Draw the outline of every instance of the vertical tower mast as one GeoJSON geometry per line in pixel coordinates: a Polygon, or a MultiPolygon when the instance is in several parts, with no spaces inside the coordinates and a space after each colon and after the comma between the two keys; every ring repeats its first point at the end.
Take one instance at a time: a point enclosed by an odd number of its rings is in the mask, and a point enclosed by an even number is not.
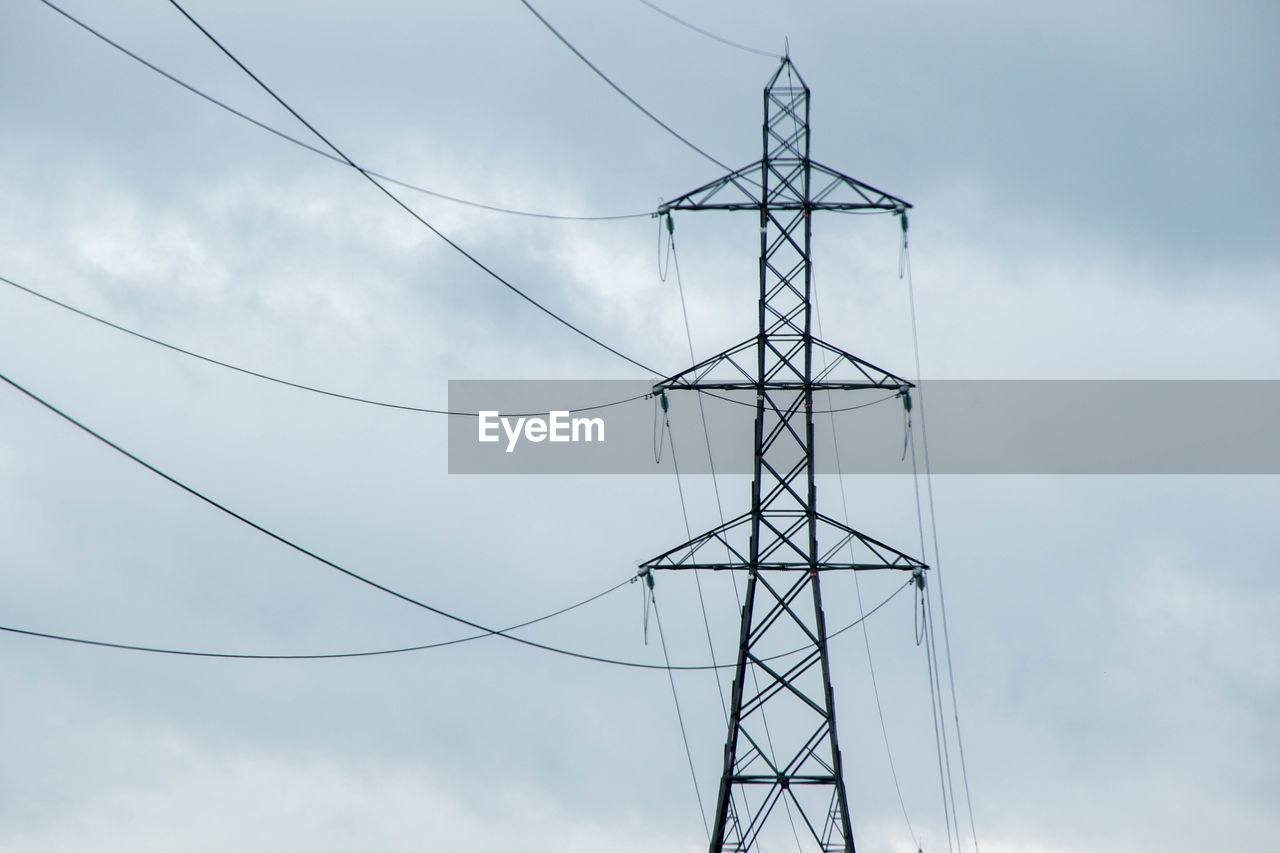
{"type": "Polygon", "coordinates": [[[878,210],[903,214],[910,204],[812,161],[809,150],[809,90],[787,56],[764,89],[763,159],[661,206],[660,215],[676,210],[757,210],[760,227],[758,335],[654,386],[655,392],[674,390],[755,392],[754,461],[750,511],[643,564],[650,569],[746,570],[747,576],[723,764],[710,851],[751,851],[785,827],[824,852],[854,850],[834,708],[820,580],[822,571],[886,569],[913,571],[926,568],[921,562],[818,512],[815,482],[813,399],[815,391],[877,389],[905,392],[912,384],[813,337],[811,325],[811,214],[816,211],[878,210]],[[798,654],[778,659],[773,656],[798,647],[798,654]]]}

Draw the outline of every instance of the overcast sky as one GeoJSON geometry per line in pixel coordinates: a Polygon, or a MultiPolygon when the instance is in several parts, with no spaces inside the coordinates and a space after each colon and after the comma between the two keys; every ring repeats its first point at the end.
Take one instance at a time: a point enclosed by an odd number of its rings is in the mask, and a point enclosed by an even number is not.
{"type": "MultiPolygon", "coordinates": [[[[813,157],[912,202],[912,254],[923,372],[928,378],[1280,379],[1279,7],[1270,2],[940,3],[669,2],[669,10],[734,42],[790,55],[812,90],[813,157]]],[[[0,646],[0,849],[7,851],[220,850],[696,851],[707,845],[665,675],[567,659],[494,638],[406,655],[333,661],[245,661],[163,657],[3,634],[0,646]]],[[[504,289],[353,172],[226,113],[111,48],[37,0],[9,0],[0,12],[0,276],[181,347],[291,381],[400,404],[443,407],[449,379],[646,379],[641,370],[579,338],[504,289]]],[[[978,840],[987,852],[1274,850],[1280,843],[1280,631],[1275,620],[1280,484],[1275,477],[941,476],[933,480],[959,706],[978,840]]],[[[687,537],[673,478],[449,476],[443,418],[321,397],[205,364],[100,326],[6,285],[0,287],[0,372],[169,474],[332,561],[484,625],[511,625],[604,590],[687,537]]],[[[723,172],[640,114],[581,63],[519,3],[188,2],[187,10],[360,165],[427,188],[489,204],[577,216],[643,213],[723,172]]],[[[133,644],[225,652],[301,654],[407,646],[464,636],[467,630],[361,585],[217,512],[4,386],[0,390],[0,625],[133,644]]],[[[673,373],[689,361],[677,290],[659,279],[655,221],[564,222],[489,213],[399,188],[394,191],[433,225],[531,296],[635,359],[673,373]]],[[[846,632],[830,647],[854,830],[860,851],[946,850],[924,657],[904,594],[867,623],[887,728],[911,829],[894,792],[860,632],[846,632]]],[[[688,31],[635,0],[533,4],[624,89],[687,138],[735,168],[760,158],[761,90],[778,63],[688,31]]],[[[813,226],[826,339],[901,375],[914,372],[907,288],[898,275],[898,223],[889,217],[822,217],[813,226]]],[[[284,133],[315,140],[163,0],[65,1],[64,9],[177,77],[284,133]]],[[[753,333],[757,242],[751,214],[682,214],[675,225],[696,353],[706,356],[753,333]]],[[[532,639],[603,656],[661,662],[635,585],[524,633],[532,639]]],[[[915,552],[917,509],[907,476],[846,479],[853,526],[915,552]]],[[[725,731],[713,678],[696,672],[676,678],[704,800],[713,801],[725,731]]],[[[709,662],[693,579],[665,575],[657,588],[673,663],[709,662]]],[[[718,658],[732,657],[737,618],[727,577],[703,584],[718,658]]],[[[685,480],[692,528],[710,528],[718,514],[710,477],[685,480]]],[[[859,613],[849,580],[831,580],[827,622],[844,626],[859,613]]],[[[748,480],[720,480],[726,513],[748,507],[748,480]]],[[[865,578],[866,603],[881,601],[901,579],[865,578]]],[[[840,492],[830,476],[819,483],[824,509],[840,492]]]]}

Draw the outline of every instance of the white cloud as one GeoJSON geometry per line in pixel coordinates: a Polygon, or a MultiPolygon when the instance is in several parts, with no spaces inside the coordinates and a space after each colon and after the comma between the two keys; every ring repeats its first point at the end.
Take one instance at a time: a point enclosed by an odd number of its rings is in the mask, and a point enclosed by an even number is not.
{"type": "Polygon", "coordinates": [[[573,814],[538,791],[513,788],[501,779],[469,800],[445,780],[403,769],[356,768],[328,760],[253,754],[223,754],[189,742],[155,739],[134,744],[158,764],[146,781],[95,789],[93,794],[47,823],[0,832],[0,849],[17,853],[129,853],[238,850],[381,851],[464,850],[480,853],[515,850],[552,853],[592,853],[603,850],[631,853],[682,850],[694,853],[702,845],[682,842],[636,820],[630,825],[606,824],[588,814],[573,814]]]}
{"type": "MultiPolygon", "coordinates": [[[[1276,60],[1258,4],[1038,8],[830,4],[750,14],[721,2],[695,19],[753,44],[791,46],[814,92],[815,157],[917,203],[911,245],[927,377],[1269,377],[1280,362],[1280,301],[1274,255],[1275,113],[1260,109],[1276,60]]],[[[583,850],[702,849],[666,682],[518,655],[495,644],[431,658],[306,670],[175,667],[26,640],[5,646],[3,845],[15,850],[342,849],[583,850]],[[620,786],[610,774],[626,774],[631,801],[596,819],[620,786]],[[119,739],[112,720],[135,732],[165,727],[175,738],[119,739]],[[477,793],[489,770],[507,782],[477,793]]],[[[381,399],[441,405],[447,378],[637,374],[519,301],[349,172],[230,118],[134,65],[37,4],[11,4],[0,38],[4,78],[23,81],[5,107],[0,273],[160,337],[257,370],[381,399]]],[[[991,852],[1167,849],[1230,824],[1257,848],[1274,839],[1273,713],[1277,674],[1268,561],[1275,550],[1273,482],[959,479],[938,481],[957,663],[980,833],[991,852]]],[[[523,617],[621,574],[683,536],[675,485],[651,480],[447,478],[440,422],[315,398],[164,354],[7,289],[0,299],[0,367],[136,451],[320,550],[478,616],[523,617]]],[[[516,6],[367,4],[360,9],[221,3],[209,22],[327,133],[369,165],[443,191],[498,204],[575,213],[629,213],[720,174],[633,111],[516,6]]],[[[4,620],[111,638],[247,648],[366,647],[417,635],[421,623],[278,551],[11,395],[0,395],[4,620]]],[[[512,219],[404,194],[429,220],[527,292],[627,353],[675,370],[688,360],[675,284],[657,282],[653,220],[573,225],[512,219]]],[[[547,0],[547,13],[642,101],[722,158],[758,157],[760,91],[772,63],[708,43],[648,10],[547,0]]],[[[828,218],[815,228],[826,340],[897,372],[911,371],[910,329],[892,219],[828,218]]],[[[754,333],[757,241],[752,215],[686,215],[676,221],[695,345],[702,356],[754,333]]],[[[290,121],[180,19],[145,5],[72,3],[106,30],[255,114],[290,121]]],[[[885,616],[882,682],[910,805],[936,795],[920,672],[907,610],[885,616]]],[[[538,629],[572,647],[640,654],[635,598],[538,629]]],[[[878,759],[857,765],[868,847],[907,848],[878,759]]],[[[724,722],[711,684],[690,681],[688,704],[700,779],[716,776],[724,722]]],[[[895,545],[914,536],[908,485],[851,484],[859,517],[901,523],[895,545]]],[[[693,591],[669,582],[670,630],[690,659],[704,646],[693,591]]],[[[842,704],[841,738],[880,755],[874,707],[842,704]]],[[[719,645],[736,636],[731,594],[710,601],[719,645]]],[[[686,482],[693,518],[715,518],[709,484],[686,482]]],[[[838,691],[865,700],[866,683],[842,671],[838,691]]],[[[750,499],[742,481],[725,490],[726,511],[750,499]]],[[[945,839],[922,815],[929,850],[945,839]]]]}

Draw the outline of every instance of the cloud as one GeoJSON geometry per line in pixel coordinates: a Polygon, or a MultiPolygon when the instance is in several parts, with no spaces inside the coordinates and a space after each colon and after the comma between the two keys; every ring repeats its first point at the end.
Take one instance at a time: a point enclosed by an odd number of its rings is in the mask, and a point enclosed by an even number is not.
{"type": "Polygon", "coordinates": [[[630,853],[663,850],[695,850],[633,818],[628,824],[608,823],[584,814],[566,813],[539,793],[495,779],[482,798],[466,799],[446,780],[419,772],[343,765],[330,760],[213,752],[203,745],[173,738],[152,738],[135,743],[142,760],[154,762],[155,770],[146,780],[96,791],[50,822],[6,831],[0,838],[4,850],[61,853],[76,851],[222,851],[233,849],[344,851],[353,849],[498,851],[515,849],[574,853],[606,849],[630,853]]]}
{"type": "MultiPolygon", "coordinates": [[[[1276,72],[1274,10],[1257,3],[1034,7],[870,4],[783,8],[712,3],[687,16],[744,43],[779,46],[785,32],[812,91],[815,158],[913,201],[912,255],[924,373],[940,377],[1270,377],[1277,359],[1275,110],[1264,110],[1276,72]]],[[[584,666],[491,640],[420,657],[323,667],[189,665],[9,639],[1,656],[11,701],[1,703],[3,846],[36,850],[417,847],[428,837],[453,850],[703,848],[666,678],[584,666]]],[[[638,372],[546,318],[441,243],[354,174],[217,111],[81,33],[38,4],[9,4],[0,33],[0,65],[13,86],[0,148],[0,273],[180,345],[296,381],[396,402],[442,404],[448,378],[636,377],[638,372]]],[[[1276,631],[1272,624],[1275,482],[1265,478],[940,478],[935,480],[961,711],[982,847],[992,850],[1168,850],[1222,842],[1265,848],[1275,836],[1274,725],[1276,631]]],[[[440,420],[307,395],[165,353],[5,288],[0,293],[0,369],[173,474],[339,562],[479,620],[514,623],[604,588],[685,535],[676,486],[662,479],[447,477],[440,420]]],[[[359,12],[276,2],[195,10],[308,118],[363,163],[429,187],[486,202],[573,213],[638,212],[721,173],[624,103],[517,6],[365,4],[359,12]]],[[[0,395],[3,623],[129,641],[253,651],[367,648],[455,636],[453,627],[351,584],[198,504],[13,394],[0,395]]],[[[626,353],[675,371],[688,360],[675,282],[657,281],[655,221],[566,224],[508,218],[403,193],[415,210],[519,287],[626,353]]],[[[773,63],[704,40],[642,7],[546,0],[544,12],[637,98],[732,166],[760,156],[760,92],[773,63]]],[[[827,217],[814,227],[825,339],[902,374],[914,364],[894,219],[827,217]]],[[[700,357],[754,334],[758,240],[754,217],[682,214],[675,225],[695,347],[700,357]]],[[[932,848],[944,843],[923,667],[907,605],[885,609],[870,628],[889,732],[913,822],[932,848]]],[[[907,849],[857,632],[853,631],[835,642],[838,705],[861,846],[907,849]]],[[[149,4],[71,9],[192,82],[293,133],[296,125],[179,18],[149,4]]],[[[569,648],[655,661],[662,652],[641,639],[639,600],[629,590],[530,633],[569,648]]],[[[854,525],[903,548],[918,537],[912,483],[865,478],[847,484],[854,525]]],[[[714,683],[691,676],[678,680],[703,793],[718,773],[724,723],[714,683]]],[[[661,579],[673,659],[703,661],[707,642],[691,578],[661,579]]],[[[707,608],[718,655],[731,653],[738,613],[727,578],[708,580],[707,608]]],[[[684,480],[693,527],[716,523],[715,491],[705,477],[684,480]]],[[[857,618],[848,580],[830,582],[829,622],[857,618]]],[[[739,477],[718,483],[726,513],[746,509],[750,485],[739,477]]]]}

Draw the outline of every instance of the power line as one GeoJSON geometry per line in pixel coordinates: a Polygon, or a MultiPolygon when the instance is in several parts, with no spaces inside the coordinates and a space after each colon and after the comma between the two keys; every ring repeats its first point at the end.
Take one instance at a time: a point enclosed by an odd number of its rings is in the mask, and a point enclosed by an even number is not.
{"type": "MultiPolygon", "coordinates": [[[[892,780],[908,831],[919,850],[921,846],[909,816],[892,752],[871,649],[868,629],[864,621],[862,627],[871,683],[892,780]]],[[[841,460],[838,434],[834,415],[837,409],[829,408],[829,420],[831,427],[835,462],[844,522],[848,526],[850,517],[841,460]]],[[[818,284],[816,275],[812,275],[813,305],[819,336],[825,339],[818,299],[818,284]]],[[[863,605],[860,582],[856,571],[853,575],[856,598],[861,612],[863,605]]],[[[832,397],[831,390],[826,390],[826,396],[830,408],[832,397]]],[[[824,371],[828,363],[825,354],[821,356],[824,371]]],[[[893,396],[862,405],[871,405],[898,396],[893,396]]],[[[853,546],[850,541],[849,548],[852,560],[853,546]]],[[[917,512],[919,517],[919,504],[917,500],[917,512]]],[[[922,557],[924,545],[921,541],[922,557]]]]}
{"type": "Polygon", "coordinates": [[[642,113],[688,147],[722,168],[730,172],[735,171],[686,138],[660,119],[641,104],[611,79],[584,55],[526,0],[521,0],[522,4],[558,39],[576,56],[612,88],[642,113]]]}
{"type": "MultiPolygon", "coordinates": [[[[674,262],[674,269],[691,364],[696,362],[691,331],[674,237],[674,229],[669,213],[666,218],[668,231],[668,258],[674,262]]],[[[697,396],[700,417],[705,439],[709,465],[721,525],[725,523],[718,482],[705,415],[702,396],[697,396]]],[[[672,450],[672,462],[687,536],[691,544],[694,536],[689,520],[673,436],[668,417],[666,427],[672,450]]],[[[695,573],[696,585],[712,662],[716,662],[704,597],[699,575],[695,573]]],[[[728,705],[725,698],[718,671],[715,679],[726,727],[729,723],[728,705]]],[[[739,608],[741,603],[737,588],[736,575],[731,571],[730,575],[739,608]]],[[[689,553],[692,557],[692,545],[689,553]]]]}
{"type": "MultiPolygon", "coordinates": [[[[938,665],[938,654],[932,618],[932,609],[929,605],[929,589],[922,587],[920,592],[923,636],[925,641],[926,661],[928,665],[932,707],[935,715],[935,737],[939,751],[939,766],[943,797],[944,819],[948,820],[948,843],[950,849],[951,827],[954,824],[956,849],[963,853],[960,823],[956,815],[956,803],[944,704],[943,688],[938,665]],[[951,812],[946,811],[949,800],[951,812]]],[[[915,438],[908,419],[908,441],[911,453],[912,471],[921,548],[925,548],[923,518],[920,501],[919,475],[915,445],[915,438]]],[[[935,540],[935,569],[937,553],[935,540]]],[[[921,377],[917,368],[917,381],[921,377]]],[[[921,635],[916,636],[919,645],[921,635]]],[[[952,694],[954,702],[954,684],[952,694]]]]}
{"type": "MultiPolygon", "coordinates": [[[[922,392],[919,397],[921,433],[930,521],[934,553],[934,562],[937,574],[945,650],[959,758],[969,820],[976,853],[979,849],[958,712],[958,698],[956,694],[942,577],[936,516],[923,396],[922,392]]],[[[912,271],[907,234],[908,225],[904,214],[902,222],[902,267],[906,275],[912,326],[913,346],[917,379],[921,379],[921,372],[917,322],[912,271]]],[[[914,465],[914,445],[913,441],[913,469],[914,465]]],[[[957,837],[960,830],[957,822],[957,837]]]]}
{"type": "Polygon", "coordinates": [[[0,379],[47,409],[127,458],[200,500],[285,546],[363,584],[408,603],[487,634],[497,635],[525,645],[577,658],[652,669],[654,665],[616,661],[561,649],[522,638],[485,626],[412,597],[346,568],[259,524],[173,477],[123,448],[51,404],[1,373],[0,379]]]}
{"type": "MultiPolygon", "coordinates": [[[[95,37],[154,72],[212,104],[284,140],[343,166],[351,165],[340,157],[308,143],[254,118],[173,75],[120,44],[48,0],[39,1],[95,37]]],[[[566,215],[515,209],[471,200],[443,193],[370,169],[361,169],[374,177],[413,191],[461,205],[510,215],[551,220],[584,221],[609,221],[642,218],[652,216],[652,211],[614,215],[566,215]]]]}
{"type": "MultiPolygon", "coordinates": [[[[925,637],[925,647],[931,699],[931,710],[935,732],[935,742],[938,758],[939,773],[944,819],[946,826],[949,853],[952,849],[952,816],[954,812],[954,792],[951,787],[949,753],[946,743],[945,733],[946,729],[940,686],[936,682],[936,652],[929,628],[927,596],[922,590],[922,607],[927,617],[922,620],[925,637]],[[948,811],[949,793],[951,806],[948,811]]],[[[959,847],[959,828],[957,824],[956,829],[956,843],[959,847]]]]}
{"type": "MultiPolygon", "coordinates": [[[[951,773],[950,752],[947,740],[941,681],[937,666],[937,653],[927,587],[920,585],[917,593],[920,597],[919,626],[916,635],[916,645],[924,644],[928,672],[931,706],[931,713],[934,727],[944,821],[947,834],[948,850],[952,851],[952,827],[954,822],[956,848],[963,853],[959,822],[955,818],[954,788],[951,773]]],[[[926,550],[923,512],[921,505],[918,467],[914,434],[909,417],[906,421],[907,444],[910,448],[914,497],[916,507],[919,538],[922,555],[926,550]]],[[[916,378],[920,380],[917,360],[916,378]]]]}
{"type": "Polygon", "coordinates": [[[680,25],[704,36],[726,45],[746,52],[773,59],[782,59],[780,55],[776,53],[751,47],[731,40],[699,27],[667,11],[648,0],[638,0],[645,6],[680,25]]]}
{"type": "Polygon", "coordinates": [[[667,672],[682,739],[686,754],[700,814],[709,840],[711,834],[705,808],[698,783],[691,750],[675,684],[673,669],[670,665],[667,647],[660,617],[655,597],[651,588],[648,592],[658,630],[664,659],[667,663],[667,672]]]}
{"type": "MultiPolygon", "coordinates": [[[[350,578],[407,603],[481,632],[485,635],[495,635],[526,646],[577,659],[637,669],[691,671],[718,668],[706,665],[679,665],[670,667],[636,661],[609,658],[561,648],[523,638],[451,613],[373,580],[324,557],[252,520],[168,474],[125,449],[50,403],[0,372],[0,380],[59,417],[144,468],[201,501],[277,542],[350,578]]],[[[769,660],[794,654],[803,649],[796,649],[762,660],[769,660]]],[[[905,583],[879,606],[883,607],[905,587],[905,583]]],[[[878,607],[860,618],[866,618],[876,611],[878,607]]],[[[859,624],[859,620],[846,627],[842,631],[859,624]]]]}
{"type": "MultiPolygon", "coordinates": [[[[354,652],[313,654],[251,654],[197,651],[136,645],[88,639],[5,626],[0,626],[0,631],[27,636],[89,646],[176,656],[247,660],[308,660],[354,658],[392,655],[446,647],[489,637],[491,633],[479,633],[444,641],[399,648],[354,652]]],[[[551,619],[595,601],[638,579],[635,575],[607,589],[588,598],[550,613],[504,628],[500,632],[508,632],[551,619]]]]}
{"type": "MultiPolygon", "coordinates": [[[[678,462],[678,458],[669,419],[664,411],[665,430],[670,444],[672,464],[675,475],[681,508],[687,535],[691,542],[693,538],[678,462]]],[[[714,666],[718,664],[714,647],[700,576],[695,571],[694,576],[711,662],[714,666]]],[[[726,725],[728,724],[728,707],[717,669],[713,673],[726,725]]],[[[656,601],[651,594],[650,598],[654,604],[656,617],[656,601]]],[[[672,685],[673,695],[675,690],[673,681],[672,685]]],[[[661,624],[659,620],[659,630],[661,634],[661,624]]]]}
{"type": "MultiPolygon", "coordinates": [[[[405,411],[463,417],[477,417],[477,413],[415,406],[372,399],[333,391],[288,380],[243,367],[192,351],[145,334],[113,322],[1,276],[0,281],[30,295],[80,316],[139,339],[219,367],[292,388],[352,402],[405,411]]],[[[613,401],[567,410],[571,413],[592,411],[624,404],[645,398],[648,394],[640,394],[621,400],[613,401]]],[[[543,413],[525,413],[524,416],[543,413]]],[[[511,413],[510,417],[522,416],[511,413]]]]}
{"type": "Polygon", "coordinates": [[[531,305],[566,327],[600,347],[634,365],[659,377],[663,374],[610,346],[545,306],[506,279],[435,227],[392,192],[368,171],[358,165],[279,96],[195,19],[175,0],[168,1],[213,44],[260,87],[310,131],[349,166],[357,171],[380,191],[426,228],[488,275],[531,305]]]}

